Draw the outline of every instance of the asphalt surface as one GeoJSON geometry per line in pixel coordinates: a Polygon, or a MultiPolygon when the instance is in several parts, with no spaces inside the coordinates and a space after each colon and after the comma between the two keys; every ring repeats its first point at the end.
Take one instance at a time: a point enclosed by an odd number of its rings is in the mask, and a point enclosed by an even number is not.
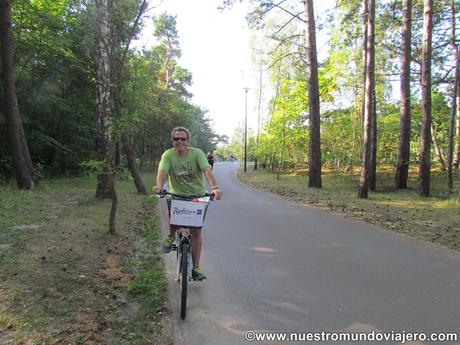
{"type": "MultiPolygon", "coordinates": [[[[360,222],[354,221],[313,208],[304,207],[263,192],[239,184],[234,178],[238,163],[220,163],[215,166],[214,173],[225,197],[211,204],[207,215],[203,236],[202,266],[209,278],[205,281],[189,283],[189,297],[186,321],[181,320],[179,313],[180,286],[174,281],[176,260],[174,254],[167,255],[165,259],[168,275],[171,314],[175,345],[234,344],[250,344],[245,339],[246,331],[267,332],[381,332],[420,332],[424,333],[455,332],[460,335],[460,254],[360,222]]],[[[352,342],[328,340],[325,344],[348,344],[352,342]]],[[[406,344],[433,344],[438,342],[407,341],[406,344]]],[[[280,344],[289,342],[258,342],[253,343],[280,344]]],[[[401,342],[384,341],[374,343],[397,344],[401,342]]],[[[165,205],[161,204],[162,214],[165,215],[165,205]]],[[[371,342],[355,342],[352,344],[363,344],[371,342]]],[[[460,340],[448,344],[460,344],[460,340]]]]}

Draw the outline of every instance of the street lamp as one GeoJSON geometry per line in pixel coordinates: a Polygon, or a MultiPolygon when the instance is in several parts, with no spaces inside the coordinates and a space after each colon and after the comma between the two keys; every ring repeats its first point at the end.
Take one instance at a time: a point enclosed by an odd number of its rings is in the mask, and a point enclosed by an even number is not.
{"type": "Polygon", "coordinates": [[[244,141],[244,172],[248,171],[247,170],[247,97],[249,88],[247,87],[244,88],[245,94],[245,122],[244,141]]]}

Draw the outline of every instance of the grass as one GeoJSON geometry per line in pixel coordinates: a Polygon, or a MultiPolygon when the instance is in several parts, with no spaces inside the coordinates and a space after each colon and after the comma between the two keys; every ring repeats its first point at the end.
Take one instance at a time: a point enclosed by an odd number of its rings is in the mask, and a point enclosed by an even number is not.
{"type": "Polygon", "coordinates": [[[163,266],[158,248],[159,230],[155,207],[156,201],[136,194],[133,182],[128,180],[116,182],[119,199],[117,218],[117,236],[108,235],[108,220],[110,209],[110,201],[99,201],[94,198],[96,182],[95,178],[82,177],[43,181],[35,191],[19,191],[13,186],[0,186],[0,344],[7,344],[166,344],[171,342],[165,317],[166,285],[163,266]]]}
{"type": "Polygon", "coordinates": [[[460,180],[458,171],[455,177],[454,192],[449,195],[446,191],[446,179],[443,173],[436,170],[432,172],[432,186],[431,191],[432,197],[422,199],[417,193],[417,171],[411,170],[407,190],[398,190],[394,186],[392,169],[388,167],[379,171],[377,181],[377,191],[369,193],[369,199],[358,199],[357,194],[360,176],[356,173],[352,175],[338,175],[331,171],[323,171],[322,182],[323,188],[308,188],[308,178],[304,173],[298,174],[283,174],[278,181],[275,174],[262,170],[253,171],[250,167],[246,173],[238,171],[238,179],[242,182],[257,188],[280,195],[300,203],[325,209],[381,226],[385,228],[445,246],[452,249],[460,250],[460,180]]]}

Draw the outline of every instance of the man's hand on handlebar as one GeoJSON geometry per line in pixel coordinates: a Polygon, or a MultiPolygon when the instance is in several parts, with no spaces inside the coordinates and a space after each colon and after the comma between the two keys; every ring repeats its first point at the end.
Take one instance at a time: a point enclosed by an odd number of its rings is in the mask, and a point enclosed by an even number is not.
{"type": "Polygon", "coordinates": [[[162,191],[163,187],[164,186],[160,186],[156,185],[158,186],[153,186],[152,189],[153,193],[158,194],[162,191]]]}
{"type": "Polygon", "coordinates": [[[217,189],[213,189],[212,192],[215,196],[215,198],[216,200],[220,200],[221,198],[223,193],[222,192],[218,187],[217,189]]]}

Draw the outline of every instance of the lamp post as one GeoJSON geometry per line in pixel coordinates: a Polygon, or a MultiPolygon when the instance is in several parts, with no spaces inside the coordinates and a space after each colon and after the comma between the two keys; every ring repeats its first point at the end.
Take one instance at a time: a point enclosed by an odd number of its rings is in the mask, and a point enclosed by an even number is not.
{"type": "Polygon", "coordinates": [[[247,170],[247,97],[249,88],[247,87],[244,88],[245,94],[245,121],[244,140],[244,172],[248,171],[247,170]]]}

